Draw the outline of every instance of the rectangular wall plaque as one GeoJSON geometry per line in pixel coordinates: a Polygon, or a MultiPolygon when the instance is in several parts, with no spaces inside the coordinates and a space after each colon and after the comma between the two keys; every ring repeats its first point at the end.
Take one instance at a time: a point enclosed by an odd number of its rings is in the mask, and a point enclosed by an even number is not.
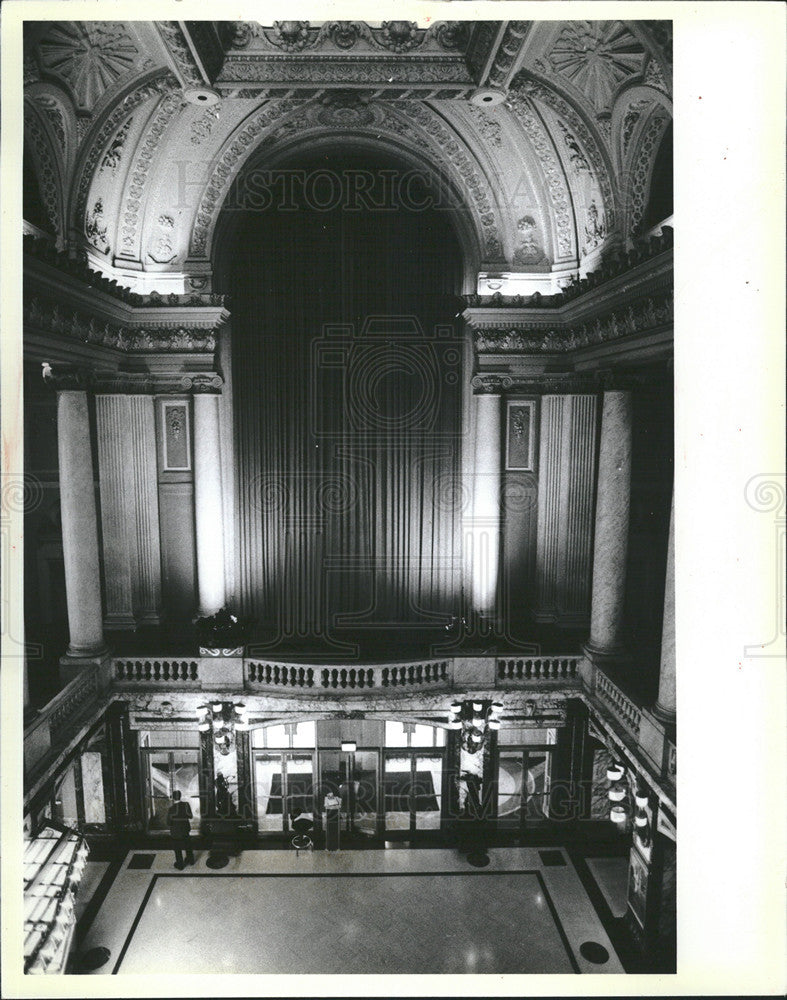
{"type": "Polygon", "coordinates": [[[507,405],[506,438],[506,470],[535,472],[535,400],[508,400],[507,405]]]}
{"type": "Polygon", "coordinates": [[[164,402],[162,406],[164,441],[164,471],[189,471],[191,467],[190,429],[188,404],[185,400],[175,402],[164,402]]]}

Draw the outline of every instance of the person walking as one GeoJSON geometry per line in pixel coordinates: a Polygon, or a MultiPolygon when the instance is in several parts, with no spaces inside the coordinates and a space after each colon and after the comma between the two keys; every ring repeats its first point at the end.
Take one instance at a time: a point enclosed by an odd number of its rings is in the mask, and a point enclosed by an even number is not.
{"type": "Polygon", "coordinates": [[[175,867],[180,871],[188,865],[196,864],[190,841],[190,821],[192,817],[192,811],[190,806],[187,802],[181,801],[181,793],[178,789],[172,793],[172,804],[168,811],[168,822],[175,855],[175,867]],[[184,850],[186,857],[184,862],[183,855],[184,850]]]}

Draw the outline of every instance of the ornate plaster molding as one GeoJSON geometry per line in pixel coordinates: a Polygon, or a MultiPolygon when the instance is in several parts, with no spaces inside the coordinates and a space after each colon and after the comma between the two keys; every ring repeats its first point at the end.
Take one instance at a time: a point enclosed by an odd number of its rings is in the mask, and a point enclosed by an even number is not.
{"type": "Polygon", "coordinates": [[[180,92],[172,92],[164,95],[146,128],[144,138],[138,148],[134,165],[130,170],[123,204],[118,257],[128,259],[137,259],[140,239],[139,228],[139,215],[145,190],[158,147],[170,123],[184,106],[185,102],[180,92]]]}
{"type": "Polygon", "coordinates": [[[194,57],[183,30],[178,21],[157,21],[155,26],[171,57],[176,72],[186,86],[193,87],[203,86],[211,81],[205,79],[194,57]]]}
{"type": "Polygon", "coordinates": [[[508,105],[523,127],[530,140],[543,169],[555,217],[557,257],[563,260],[577,257],[577,253],[569,188],[560,162],[548,132],[530,100],[523,90],[514,86],[509,93],[508,105]]]}
{"type": "Polygon", "coordinates": [[[212,354],[216,348],[216,322],[209,326],[185,325],[172,320],[149,321],[143,325],[124,325],[90,314],[84,310],[63,305],[59,302],[36,295],[24,298],[23,317],[25,324],[47,333],[66,337],[88,344],[115,349],[124,353],[165,352],[212,354]]]}
{"type": "Polygon", "coordinates": [[[629,304],[578,324],[556,324],[548,329],[525,322],[513,326],[509,324],[501,329],[496,321],[479,326],[466,311],[465,316],[474,328],[473,337],[476,350],[479,354],[546,353],[564,353],[601,343],[609,342],[671,324],[673,320],[673,296],[671,291],[661,296],[649,296],[643,300],[629,304]]]}
{"type": "Polygon", "coordinates": [[[39,111],[28,101],[24,103],[24,121],[26,135],[29,139],[41,191],[48,216],[60,243],[64,237],[63,212],[63,201],[60,176],[60,165],[45,127],[39,117],[39,111]]]}
{"type": "Polygon", "coordinates": [[[197,393],[220,394],[223,384],[223,378],[214,372],[164,373],[138,372],[94,372],[91,376],[91,387],[96,394],[153,394],[158,395],[188,393],[197,393]]]}
{"type": "Polygon", "coordinates": [[[174,76],[168,72],[157,70],[131,88],[122,99],[116,104],[99,125],[94,123],[92,134],[75,173],[79,180],[72,197],[72,210],[71,219],[78,229],[85,216],[88,194],[100,159],[104,156],[111,141],[120,126],[140,105],[154,97],[159,96],[176,88],[177,82],[174,76]]]}
{"type": "Polygon", "coordinates": [[[610,168],[598,142],[582,117],[570,104],[553,89],[527,77],[521,77],[520,87],[534,100],[540,101],[550,107],[570,128],[581,144],[590,162],[590,169],[598,183],[603,197],[607,232],[614,230],[616,223],[616,194],[610,180],[610,168]]]}
{"type": "Polygon", "coordinates": [[[133,70],[139,58],[139,51],[123,23],[101,21],[55,22],[38,45],[39,58],[44,69],[58,77],[73,95],[77,109],[91,112],[110,85],[133,70]]]}

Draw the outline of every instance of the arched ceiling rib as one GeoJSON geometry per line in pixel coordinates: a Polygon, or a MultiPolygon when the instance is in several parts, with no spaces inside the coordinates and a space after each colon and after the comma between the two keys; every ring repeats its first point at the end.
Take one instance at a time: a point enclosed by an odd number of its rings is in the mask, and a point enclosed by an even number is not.
{"type": "Polygon", "coordinates": [[[94,265],[126,284],[186,281],[188,274],[209,274],[212,232],[224,198],[244,165],[296,136],[304,145],[332,135],[410,152],[461,191],[476,236],[478,267],[516,274],[565,273],[588,267],[609,246],[635,238],[642,223],[659,142],[671,119],[671,32],[668,22],[444,22],[425,28],[406,22],[278,22],[273,25],[207,22],[48,22],[26,33],[25,63],[27,140],[60,244],[86,252],[94,265]]]}

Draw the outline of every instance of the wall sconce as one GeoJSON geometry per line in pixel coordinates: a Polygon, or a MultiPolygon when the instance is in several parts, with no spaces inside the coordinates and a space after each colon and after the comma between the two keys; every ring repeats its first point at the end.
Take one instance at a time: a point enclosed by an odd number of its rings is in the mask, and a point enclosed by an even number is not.
{"type": "Polygon", "coordinates": [[[247,731],[249,727],[245,705],[241,703],[235,705],[231,702],[215,701],[209,704],[199,706],[196,711],[199,732],[208,732],[212,729],[215,748],[223,755],[227,756],[235,743],[235,731],[247,731]]]}
{"type": "Polygon", "coordinates": [[[503,707],[501,702],[479,701],[454,702],[449,709],[448,728],[461,731],[461,745],[467,753],[476,754],[482,747],[490,730],[495,731],[500,729],[500,717],[503,707]]]}

